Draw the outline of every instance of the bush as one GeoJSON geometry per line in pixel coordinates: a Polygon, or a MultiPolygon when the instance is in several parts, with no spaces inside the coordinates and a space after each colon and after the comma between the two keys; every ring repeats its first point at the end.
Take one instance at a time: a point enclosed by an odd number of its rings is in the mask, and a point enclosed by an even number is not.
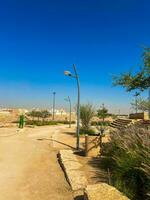
{"type": "Polygon", "coordinates": [[[80,128],[80,135],[97,135],[94,130],[90,128],[88,129],[80,128]]]}
{"type": "Polygon", "coordinates": [[[91,124],[93,126],[109,126],[110,124],[110,122],[108,121],[92,121],[91,124]]]}
{"type": "MultiPolygon", "coordinates": [[[[26,125],[30,125],[41,126],[50,125],[65,124],[69,124],[69,122],[67,121],[41,121],[35,120],[37,121],[33,120],[27,120],[26,123],[26,125]]],[[[74,121],[70,122],[73,124],[76,122],[74,121]]]]}
{"type": "Polygon", "coordinates": [[[80,111],[80,116],[82,127],[83,129],[88,131],[89,128],[90,130],[90,125],[91,121],[95,114],[95,112],[93,106],[90,104],[83,104],[82,106],[81,104],[80,111]]]}
{"type": "Polygon", "coordinates": [[[106,170],[110,169],[111,173],[111,183],[118,189],[123,192],[132,200],[149,200],[150,198],[149,194],[148,194],[150,186],[150,148],[149,150],[150,144],[150,134],[147,130],[136,128],[138,127],[131,127],[126,129],[111,133],[110,140],[110,144],[104,150],[106,157],[104,161],[106,170]]]}
{"type": "Polygon", "coordinates": [[[57,125],[57,122],[53,121],[38,121],[28,120],[27,122],[26,120],[26,125],[32,125],[39,126],[52,125],[57,125]]]}
{"type": "MultiPolygon", "coordinates": [[[[57,123],[64,124],[70,124],[70,122],[65,120],[63,121],[56,121],[57,123]]],[[[75,124],[76,122],[75,121],[71,121],[71,124],[75,124]]]]}

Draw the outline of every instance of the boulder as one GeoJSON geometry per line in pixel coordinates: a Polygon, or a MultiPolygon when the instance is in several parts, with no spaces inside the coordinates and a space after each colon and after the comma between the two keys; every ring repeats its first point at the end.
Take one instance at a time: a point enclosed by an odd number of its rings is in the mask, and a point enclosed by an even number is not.
{"type": "Polygon", "coordinates": [[[130,200],[115,188],[105,183],[99,183],[101,184],[88,185],[85,190],[84,193],[84,200],[130,200]]]}

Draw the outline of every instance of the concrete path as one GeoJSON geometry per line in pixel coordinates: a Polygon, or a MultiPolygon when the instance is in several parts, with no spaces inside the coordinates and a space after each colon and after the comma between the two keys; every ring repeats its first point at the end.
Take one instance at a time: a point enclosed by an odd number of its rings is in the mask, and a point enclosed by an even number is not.
{"type": "Polygon", "coordinates": [[[16,132],[16,128],[1,128],[0,131],[0,200],[73,200],[72,193],[70,187],[66,181],[63,173],[57,161],[57,154],[58,150],[51,140],[53,134],[54,137],[55,132],[61,134],[61,128],[57,127],[49,127],[27,128],[22,132],[16,132]]]}

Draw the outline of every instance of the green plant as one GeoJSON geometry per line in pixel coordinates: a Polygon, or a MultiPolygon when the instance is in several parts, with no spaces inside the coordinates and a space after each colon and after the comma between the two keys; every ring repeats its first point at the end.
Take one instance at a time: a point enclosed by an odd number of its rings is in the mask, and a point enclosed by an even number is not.
{"type": "MultiPolygon", "coordinates": [[[[70,124],[70,122],[65,120],[60,120],[62,121],[56,121],[57,123],[64,124],[70,124]]],[[[71,124],[75,124],[76,122],[75,121],[71,121],[71,124]]]]}
{"type": "Polygon", "coordinates": [[[46,110],[42,110],[40,116],[42,117],[43,121],[50,116],[52,115],[46,110]]]}
{"type": "Polygon", "coordinates": [[[81,105],[80,110],[80,116],[82,127],[83,129],[88,131],[90,129],[91,121],[95,114],[95,112],[93,106],[90,104],[84,104],[86,105],[81,105]]]}
{"type": "Polygon", "coordinates": [[[115,132],[111,133],[109,146],[105,146],[104,152],[106,157],[105,161],[105,168],[111,170],[111,183],[117,188],[121,191],[125,193],[131,200],[150,200],[148,194],[150,186],[150,148],[149,150],[150,142],[150,132],[144,129],[140,129],[135,126],[128,128],[115,132]]]}
{"type": "Polygon", "coordinates": [[[27,120],[26,123],[26,125],[32,125],[39,126],[52,125],[57,125],[58,123],[54,121],[43,121],[35,120],[37,121],[33,120],[35,121],[31,120],[27,120]]]}
{"type": "Polygon", "coordinates": [[[102,107],[103,108],[98,109],[97,112],[97,116],[104,121],[105,121],[105,119],[108,115],[109,117],[108,109],[104,107],[104,103],[102,107]]]}
{"type": "Polygon", "coordinates": [[[94,136],[92,135],[97,135],[94,130],[90,128],[88,129],[80,128],[80,135],[89,135],[94,136]]]}
{"type": "Polygon", "coordinates": [[[134,110],[137,106],[138,111],[139,110],[144,111],[148,111],[150,108],[150,103],[149,99],[146,99],[138,98],[136,104],[135,102],[131,102],[131,104],[134,110]]]}
{"type": "MultiPolygon", "coordinates": [[[[39,126],[52,125],[65,124],[69,124],[69,122],[67,121],[45,121],[41,120],[43,121],[35,120],[27,120],[26,123],[26,125],[32,125],[39,126]]],[[[73,124],[76,122],[74,121],[70,122],[73,124]]]]}
{"type": "Polygon", "coordinates": [[[143,65],[144,65],[142,69],[137,73],[133,74],[132,72],[127,72],[129,73],[122,74],[119,76],[118,77],[116,76],[113,77],[113,83],[115,86],[118,85],[123,86],[128,91],[136,90],[137,89],[141,91],[143,91],[149,88],[150,86],[150,48],[144,48],[143,59],[143,65]]]}
{"type": "Polygon", "coordinates": [[[109,126],[110,124],[110,122],[108,121],[92,121],[91,124],[93,126],[98,126],[96,125],[101,126],[109,126]]]}
{"type": "Polygon", "coordinates": [[[42,117],[43,121],[47,118],[51,116],[51,115],[47,110],[35,111],[37,110],[33,110],[27,115],[33,118],[32,119],[34,122],[35,118],[39,120],[37,121],[40,121],[40,117],[41,119],[42,117]]]}

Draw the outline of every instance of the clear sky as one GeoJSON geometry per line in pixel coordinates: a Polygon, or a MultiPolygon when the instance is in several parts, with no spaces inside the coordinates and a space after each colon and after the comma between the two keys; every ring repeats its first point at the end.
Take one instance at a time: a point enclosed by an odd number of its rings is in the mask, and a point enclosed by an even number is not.
{"type": "Polygon", "coordinates": [[[150,0],[52,0],[4,0],[0,6],[0,102],[0,106],[19,107],[39,107],[46,108],[51,107],[52,101],[52,91],[56,92],[57,107],[67,106],[63,99],[69,95],[74,103],[76,102],[76,84],[74,80],[62,74],[65,69],[72,70],[72,64],[75,63],[77,67],[81,83],[81,98],[82,102],[91,102],[97,106],[104,102],[111,110],[117,112],[120,108],[122,112],[128,112],[132,96],[119,87],[112,87],[112,75],[127,71],[131,69],[137,70],[142,61],[141,56],[143,46],[150,46],[150,0]]]}

